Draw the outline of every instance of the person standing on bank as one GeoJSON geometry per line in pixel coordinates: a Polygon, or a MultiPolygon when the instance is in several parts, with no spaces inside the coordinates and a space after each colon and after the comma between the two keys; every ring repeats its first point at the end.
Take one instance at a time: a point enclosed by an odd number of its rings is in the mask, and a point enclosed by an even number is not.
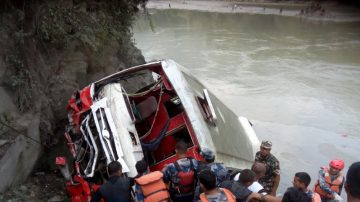
{"type": "Polygon", "coordinates": [[[255,158],[255,162],[259,162],[265,164],[266,168],[266,172],[264,176],[259,179],[258,182],[263,186],[267,193],[268,193],[273,196],[276,196],[276,192],[280,181],[280,167],[279,162],[275,156],[270,153],[272,147],[272,143],[269,141],[262,141],[260,148],[260,151],[256,153],[255,158]]]}
{"type": "Polygon", "coordinates": [[[113,161],[108,165],[107,169],[109,177],[109,180],[98,189],[93,196],[91,200],[91,202],[98,202],[103,198],[105,202],[131,202],[131,197],[130,195],[131,191],[131,187],[133,183],[133,180],[132,180],[122,173],[122,168],[121,164],[117,161],[113,161]]]}
{"type": "Polygon", "coordinates": [[[178,160],[173,163],[168,164],[163,170],[164,176],[163,178],[165,183],[169,184],[169,190],[172,202],[183,202],[192,201],[194,197],[194,192],[196,181],[196,175],[198,167],[198,161],[188,156],[187,153],[187,146],[185,142],[180,141],[176,143],[175,147],[175,151],[177,155],[178,160]]]}
{"type": "Polygon", "coordinates": [[[345,181],[345,177],[341,171],[344,167],[345,165],[343,161],[344,160],[335,159],[330,161],[329,167],[325,166],[321,167],[319,173],[317,182],[315,183],[314,190],[316,192],[320,195],[322,202],[329,202],[335,200],[339,200],[341,199],[340,195],[345,181]]]}

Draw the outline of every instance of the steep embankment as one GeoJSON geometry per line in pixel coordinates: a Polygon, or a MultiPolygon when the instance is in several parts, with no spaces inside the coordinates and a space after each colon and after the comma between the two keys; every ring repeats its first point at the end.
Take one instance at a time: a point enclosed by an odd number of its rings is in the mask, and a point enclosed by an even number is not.
{"type": "MultiPolygon", "coordinates": [[[[0,193],[25,181],[35,168],[36,176],[25,185],[16,188],[0,196],[0,201],[15,197],[22,201],[29,200],[35,200],[45,201],[55,197],[53,192],[46,188],[57,181],[61,182],[58,188],[62,188],[61,181],[55,175],[46,175],[47,168],[55,161],[50,154],[61,139],[67,117],[66,108],[67,101],[75,90],[83,87],[92,81],[124,68],[144,63],[144,59],[140,52],[134,45],[130,28],[139,5],[144,5],[146,0],[104,0],[94,1],[72,0],[57,1],[39,0],[32,1],[22,0],[0,2],[1,19],[0,34],[0,102],[0,193]],[[41,161],[37,160],[42,156],[41,161]]],[[[139,78],[139,82],[145,80],[148,78],[139,78]]]]}

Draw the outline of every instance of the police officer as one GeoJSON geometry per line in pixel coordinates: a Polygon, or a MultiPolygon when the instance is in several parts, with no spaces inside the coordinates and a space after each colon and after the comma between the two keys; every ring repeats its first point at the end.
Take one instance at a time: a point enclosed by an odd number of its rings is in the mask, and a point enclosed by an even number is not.
{"type": "Polygon", "coordinates": [[[195,175],[198,167],[198,163],[195,159],[188,157],[187,152],[187,145],[184,141],[180,141],[175,144],[175,149],[178,159],[178,160],[173,163],[168,164],[163,170],[164,176],[164,182],[169,184],[169,190],[171,197],[172,202],[183,202],[192,201],[194,196],[194,189],[196,181],[195,175]]]}
{"type": "MultiPolygon", "coordinates": [[[[216,186],[218,187],[222,181],[229,179],[230,176],[226,167],[221,163],[216,163],[215,160],[215,155],[213,151],[207,148],[203,148],[200,152],[200,154],[204,160],[199,162],[198,171],[199,173],[204,170],[211,170],[214,174],[216,178],[216,186]]],[[[200,185],[198,184],[195,190],[195,195],[194,200],[199,200],[200,193],[202,192],[200,189],[200,185]]]]}
{"type": "Polygon", "coordinates": [[[213,151],[207,148],[203,148],[200,153],[200,154],[203,158],[204,162],[204,164],[199,163],[199,172],[204,169],[208,169],[212,171],[215,174],[216,178],[216,184],[217,186],[223,181],[229,178],[229,174],[227,168],[221,163],[216,163],[215,160],[215,155],[213,151]]]}
{"type": "Polygon", "coordinates": [[[276,196],[276,192],[280,181],[280,167],[279,162],[275,156],[270,153],[272,147],[272,143],[269,141],[262,141],[260,148],[260,151],[256,153],[255,158],[255,162],[259,162],[265,164],[266,168],[266,172],[265,175],[258,180],[261,185],[265,188],[266,192],[273,196],[276,196]]]}

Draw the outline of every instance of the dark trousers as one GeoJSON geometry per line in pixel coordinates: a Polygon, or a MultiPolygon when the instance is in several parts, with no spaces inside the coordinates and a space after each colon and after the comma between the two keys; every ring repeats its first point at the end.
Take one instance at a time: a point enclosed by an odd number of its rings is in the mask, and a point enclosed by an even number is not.
{"type": "Polygon", "coordinates": [[[186,202],[193,201],[194,199],[194,193],[190,193],[180,194],[176,193],[175,195],[175,193],[171,193],[170,196],[171,196],[171,200],[174,202],[186,202]]]}

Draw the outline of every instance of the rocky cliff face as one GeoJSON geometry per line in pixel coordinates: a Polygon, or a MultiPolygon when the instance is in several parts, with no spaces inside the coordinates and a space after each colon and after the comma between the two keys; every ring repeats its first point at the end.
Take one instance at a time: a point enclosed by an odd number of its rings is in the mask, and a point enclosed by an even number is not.
{"type": "MultiPolygon", "coordinates": [[[[139,6],[144,4],[146,0],[103,0],[91,1],[79,0],[49,1],[33,0],[35,1],[18,0],[14,1],[1,1],[0,6],[1,13],[0,40],[0,102],[0,176],[2,183],[0,183],[0,193],[25,180],[32,171],[41,155],[47,157],[48,153],[58,142],[63,133],[67,117],[66,107],[67,101],[75,90],[80,89],[92,81],[125,68],[144,63],[144,59],[140,52],[134,45],[130,27],[139,6]]],[[[145,82],[151,77],[147,75],[139,78],[138,82],[145,82]]]]}

